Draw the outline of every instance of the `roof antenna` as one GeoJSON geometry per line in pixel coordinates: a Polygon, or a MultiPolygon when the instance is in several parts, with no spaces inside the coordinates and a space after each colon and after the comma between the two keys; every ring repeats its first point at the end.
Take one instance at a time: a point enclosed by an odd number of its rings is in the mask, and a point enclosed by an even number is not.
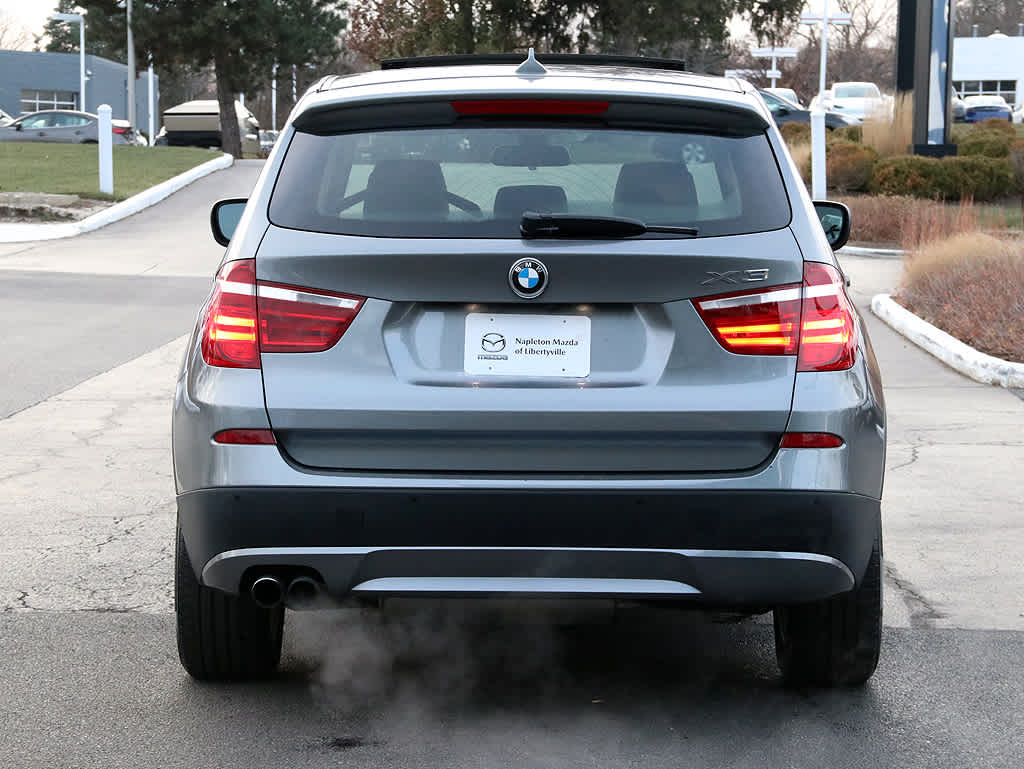
{"type": "Polygon", "coordinates": [[[527,59],[515,70],[516,74],[521,75],[545,75],[548,71],[535,57],[534,47],[529,47],[527,59]]]}

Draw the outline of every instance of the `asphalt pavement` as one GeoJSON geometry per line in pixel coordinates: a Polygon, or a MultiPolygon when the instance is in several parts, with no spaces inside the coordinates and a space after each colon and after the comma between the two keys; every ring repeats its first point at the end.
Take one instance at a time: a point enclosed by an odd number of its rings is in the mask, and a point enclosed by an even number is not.
{"type": "Polygon", "coordinates": [[[169,450],[170,397],[184,342],[222,252],[208,234],[208,207],[217,199],[248,194],[260,163],[244,162],[196,182],[154,208],[96,232],[63,241],[0,246],[0,318],[6,338],[0,372],[0,661],[0,767],[292,767],[296,766],[467,767],[1014,767],[1024,765],[1024,564],[1024,494],[1018,468],[1024,467],[1024,401],[1005,391],[976,384],[951,371],[876,321],[866,308],[871,295],[898,284],[899,261],[845,257],[853,297],[866,318],[883,371],[890,415],[885,500],[886,633],[881,665],[870,683],[860,691],[786,691],[779,683],[767,619],[720,625],[701,615],[633,611],[596,615],[567,627],[535,612],[495,614],[448,604],[409,613],[336,612],[288,616],[284,670],[272,680],[233,686],[196,684],[179,667],[174,646],[171,583],[174,506],[169,450]]]}

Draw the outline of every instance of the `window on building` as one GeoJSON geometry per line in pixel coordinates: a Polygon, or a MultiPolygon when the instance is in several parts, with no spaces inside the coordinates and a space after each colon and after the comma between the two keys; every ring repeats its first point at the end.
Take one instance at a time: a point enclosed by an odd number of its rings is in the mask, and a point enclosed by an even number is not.
{"type": "Polygon", "coordinates": [[[57,109],[74,110],[78,109],[78,92],[65,91],[30,89],[22,89],[21,94],[21,115],[48,109],[57,109]]]}
{"type": "Polygon", "coordinates": [[[1017,103],[1017,81],[1012,80],[990,81],[953,81],[953,87],[962,98],[973,95],[995,95],[1002,96],[1008,104],[1013,105],[1017,103]]]}

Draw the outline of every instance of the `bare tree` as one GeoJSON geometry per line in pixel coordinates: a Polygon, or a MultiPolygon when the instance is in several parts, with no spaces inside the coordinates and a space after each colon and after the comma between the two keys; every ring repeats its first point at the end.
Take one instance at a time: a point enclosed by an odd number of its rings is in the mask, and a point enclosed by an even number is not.
{"type": "Polygon", "coordinates": [[[29,30],[17,19],[0,10],[0,50],[30,50],[33,38],[29,30]]]}

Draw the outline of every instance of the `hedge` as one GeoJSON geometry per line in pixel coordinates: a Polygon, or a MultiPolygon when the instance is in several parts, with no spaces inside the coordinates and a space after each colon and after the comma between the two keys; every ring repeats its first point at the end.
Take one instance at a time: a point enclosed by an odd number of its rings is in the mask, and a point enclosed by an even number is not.
{"type": "Polygon", "coordinates": [[[829,186],[841,192],[864,191],[868,189],[878,157],[877,153],[871,148],[863,145],[849,142],[835,142],[826,149],[826,173],[829,186]]]}
{"type": "Polygon", "coordinates": [[[1010,151],[1010,145],[1014,137],[1003,132],[989,129],[973,132],[958,143],[958,154],[962,156],[983,156],[995,158],[1004,158],[1008,156],[1010,151]]]}
{"type": "Polygon", "coordinates": [[[978,156],[961,156],[938,159],[918,156],[899,156],[880,160],[875,164],[873,178],[869,189],[876,194],[895,195],[908,195],[916,197],[949,200],[972,198],[977,201],[989,201],[1005,196],[1012,188],[1012,177],[1009,159],[978,156]]]}

